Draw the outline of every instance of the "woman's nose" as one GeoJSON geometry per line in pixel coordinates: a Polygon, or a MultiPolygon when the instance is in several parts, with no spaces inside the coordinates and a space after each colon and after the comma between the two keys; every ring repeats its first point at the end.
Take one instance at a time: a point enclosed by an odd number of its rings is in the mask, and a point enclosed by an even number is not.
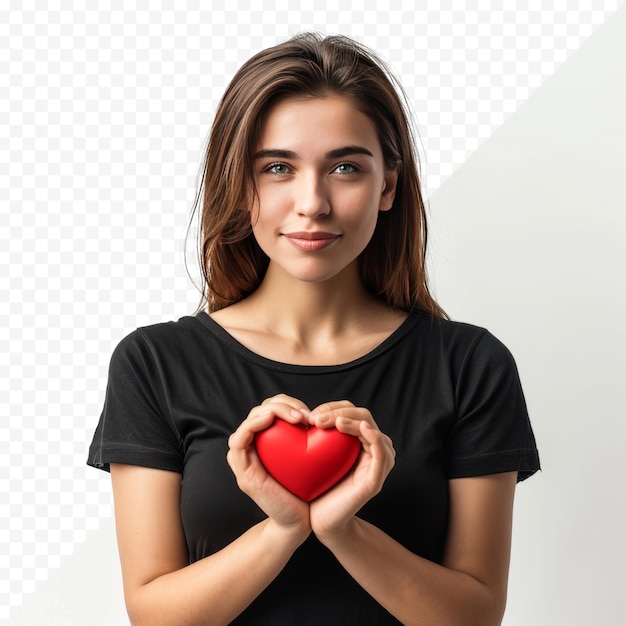
{"type": "Polygon", "coordinates": [[[296,190],[295,209],[298,214],[310,218],[316,218],[330,214],[331,209],[326,187],[319,177],[311,173],[311,174],[302,177],[299,185],[296,190]]]}

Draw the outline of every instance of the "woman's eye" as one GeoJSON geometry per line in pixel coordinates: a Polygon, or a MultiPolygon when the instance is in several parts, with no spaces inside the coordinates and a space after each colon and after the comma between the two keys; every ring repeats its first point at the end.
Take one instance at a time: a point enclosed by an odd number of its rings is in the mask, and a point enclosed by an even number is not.
{"type": "Polygon", "coordinates": [[[272,174],[281,175],[285,175],[289,173],[289,167],[284,163],[273,163],[265,167],[263,171],[272,174]]]}
{"type": "Polygon", "coordinates": [[[346,163],[342,163],[338,165],[335,169],[338,173],[343,175],[356,173],[360,169],[355,165],[351,163],[347,162],[346,163]]]}

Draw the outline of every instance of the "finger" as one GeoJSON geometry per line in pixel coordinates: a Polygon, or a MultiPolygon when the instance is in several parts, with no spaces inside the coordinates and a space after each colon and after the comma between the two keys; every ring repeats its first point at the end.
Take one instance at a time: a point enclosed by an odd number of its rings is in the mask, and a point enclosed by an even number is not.
{"type": "Polygon", "coordinates": [[[227,462],[236,477],[238,482],[240,482],[251,466],[251,458],[250,454],[251,448],[237,448],[233,447],[228,450],[226,457],[227,462]]]}
{"type": "Polygon", "coordinates": [[[356,406],[353,403],[347,400],[340,400],[338,401],[332,401],[321,404],[314,408],[311,413],[315,415],[320,414],[326,414],[338,409],[342,409],[356,406]]]}
{"type": "Polygon", "coordinates": [[[312,411],[308,417],[308,423],[319,428],[330,428],[334,426],[337,419],[341,417],[350,417],[352,413],[355,409],[358,413],[358,409],[352,402],[345,400],[327,402],[319,405],[312,411]]]}
{"type": "Polygon", "coordinates": [[[352,417],[341,416],[337,416],[334,421],[334,427],[341,432],[345,434],[357,437],[363,440],[364,444],[369,442],[361,437],[361,423],[368,421],[365,419],[356,419],[352,417]]]}
{"type": "Polygon", "coordinates": [[[228,442],[229,448],[246,448],[251,445],[254,439],[255,433],[266,429],[272,424],[275,418],[275,414],[270,410],[265,410],[261,411],[253,409],[249,415],[230,436],[228,442]]]}
{"type": "Polygon", "coordinates": [[[271,397],[267,398],[262,402],[261,406],[271,403],[277,402],[289,404],[294,408],[308,413],[310,410],[306,404],[300,400],[286,394],[281,393],[271,397]]]}
{"type": "Polygon", "coordinates": [[[377,426],[366,420],[355,420],[344,418],[338,418],[334,426],[341,432],[358,438],[365,453],[373,457],[389,456],[391,459],[395,459],[395,451],[391,439],[379,430],[377,426]]]}
{"type": "Polygon", "coordinates": [[[289,404],[276,401],[267,404],[263,404],[253,408],[246,419],[242,422],[235,432],[229,438],[229,447],[237,447],[241,448],[250,446],[254,439],[255,434],[270,427],[276,418],[279,418],[290,423],[307,423],[307,417],[301,409],[297,409],[289,404]]]}
{"type": "Polygon", "coordinates": [[[359,423],[362,438],[372,445],[379,445],[393,453],[395,457],[395,452],[391,438],[376,427],[364,421],[359,423]]]}
{"type": "Polygon", "coordinates": [[[291,414],[298,421],[303,421],[302,416],[308,417],[310,410],[305,403],[298,399],[284,394],[279,394],[270,398],[266,398],[258,408],[265,408],[276,405],[276,404],[287,405],[296,412],[291,414]]]}
{"type": "Polygon", "coordinates": [[[366,422],[360,422],[361,440],[365,448],[367,446],[369,454],[371,455],[375,462],[378,462],[389,470],[395,463],[395,459],[396,453],[391,439],[379,430],[374,428],[366,422]]]}
{"type": "MultiPolygon", "coordinates": [[[[322,428],[336,427],[337,422],[344,420],[349,420],[357,422],[362,421],[367,421],[375,427],[377,427],[373,417],[368,409],[361,407],[357,407],[350,403],[343,405],[337,406],[326,412],[318,406],[308,417],[309,424],[322,428]]],[[[322,406],[329,406],[336,403],[328,403],[322,406]]],[[[357,434],[353,432],[349,434],[357,434]]]]}
{"type": "Polygon", "coordinates": [[[252,425],[262,424],[262,428],[268,427],[272,422],[274,418],[279,418],[291,423],[308,423],[309,410],[305,407],[295,406],[288,402],[284,402],[277,400],[253,408],[248,418],[252,425]]]}
{"type": "Polygon", "coordinates": [[[258,489],[263,482],[271,478],[260,462],[255,452],[253,447],[244,449],[230,449],[227,455],[227,461],[236,479],[238,487],[245,493],[249,494],[258,489]]]}

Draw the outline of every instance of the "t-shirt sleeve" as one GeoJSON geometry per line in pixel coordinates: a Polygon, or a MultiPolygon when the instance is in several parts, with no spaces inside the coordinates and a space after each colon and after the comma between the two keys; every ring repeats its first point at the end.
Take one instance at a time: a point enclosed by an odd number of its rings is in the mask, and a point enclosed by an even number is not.
{"type": "Polygon", "coordinates": [[[540,469],[539,457],[516,364],[509,350],[486,330],[478,339],[465,357],[459,371],[456,392],[457,420],[452,430],[449,448],[449,477],[454,478],[466,477],[512,471],[518,471],[518,481],[524,480],[540,469]]]}
{"type": "Polygon", "coordinates": [[[111,463],[123,463],[173,471],[182,472],[183,458],[179,437],[169,411],[161,369],[144,334],[138,329],[123,339],[113,352],[110,363],[107,387],[103,409],[89,451],[87,464],[108,471],[111,463]]]}

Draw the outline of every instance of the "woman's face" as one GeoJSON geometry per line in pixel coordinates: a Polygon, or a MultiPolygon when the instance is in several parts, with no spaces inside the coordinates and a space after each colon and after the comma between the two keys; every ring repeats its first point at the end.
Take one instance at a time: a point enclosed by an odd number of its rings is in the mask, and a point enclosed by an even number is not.
{"type": "Polygon", "coordinates": [[[259,245],[271,260],[269,265],[300,281],[317,282],[327,280],[349,268],[356,269],[356,260],[371,239],[379,212],[389,210],[393,202],[397,174],[385,170],[381,148],[373,122],[347,99],[335,95],[321,98],[294,98],[280,101],[271,108],[265,118],[254,156],[254,176],[259,197],[251,210],[253,232],[259,245]]]}

